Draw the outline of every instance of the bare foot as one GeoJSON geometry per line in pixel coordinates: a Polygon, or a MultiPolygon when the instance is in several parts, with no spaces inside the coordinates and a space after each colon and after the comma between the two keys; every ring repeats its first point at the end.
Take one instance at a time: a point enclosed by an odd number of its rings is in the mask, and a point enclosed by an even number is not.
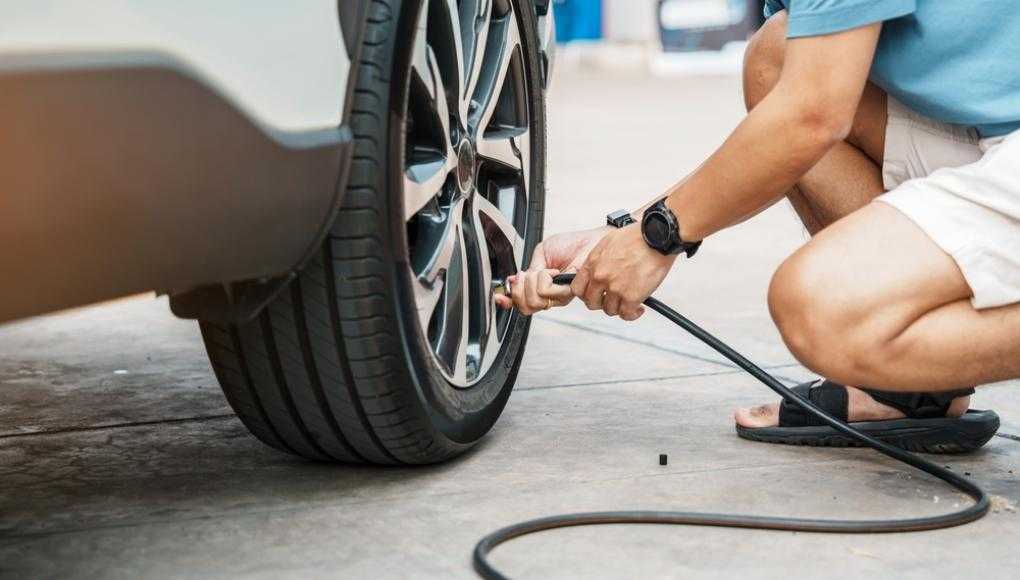
{"type": "MultiPolygon", "coordinates": [[[[848,393],[848,412],[849,422],[886,420],[904,418],[903,412],[876,401],[863,391],[854,387],[847,387],[848,393]]],[[[734,418],[737,424],[746,428],[757,428],[778,426],[779,420],[779,403],[773,403],[750,408],[741,408],[734,411],[734,418]]],[[[964,414],[969,407],[970,396],[956,398],[951,404],[947,412],[946,417],[958,417],[964,414]]]]}

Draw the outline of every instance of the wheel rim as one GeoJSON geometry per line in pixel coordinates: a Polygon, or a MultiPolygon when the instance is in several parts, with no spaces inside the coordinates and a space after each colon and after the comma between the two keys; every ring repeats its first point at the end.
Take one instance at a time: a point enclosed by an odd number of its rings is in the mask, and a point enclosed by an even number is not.
{"type": "Polygon", "coordinates": [[[406,118],[403,184],[404,218],[407,225],[409,262],[418,318],[433,358],[447,380],[457,387],[469,387],[480,380],[496,360],[510,325],[511,313],[495,308],[493,287],[523,265],[530,184],[530,122],[527,78],[517,20],[510,0],[427,0],[423,5],[414,40],[406,118]]]}

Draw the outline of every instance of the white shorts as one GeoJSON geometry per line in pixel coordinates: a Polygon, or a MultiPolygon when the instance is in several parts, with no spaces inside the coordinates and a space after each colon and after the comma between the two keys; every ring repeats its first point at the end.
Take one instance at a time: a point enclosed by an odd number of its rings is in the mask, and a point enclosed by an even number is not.
{"type": "Polygon", "coordinates": [[[876,199],[893,206],[917,224],[935,243],[955,260],[973,293],[972,303],[975,308],[988,308],[1020,302],[1020,130],[1003,137],[981,139],[974,129],[938,122],[921,116],[890,97],[888,101],[888,116],[883,167],[884,194],[876,199]]]}

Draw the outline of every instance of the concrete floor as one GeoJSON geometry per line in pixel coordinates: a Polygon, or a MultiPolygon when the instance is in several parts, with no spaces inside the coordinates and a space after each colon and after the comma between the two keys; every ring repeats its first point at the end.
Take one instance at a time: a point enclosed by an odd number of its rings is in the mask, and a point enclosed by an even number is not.
{"type": "MultiPolygon", "coordinates": [[[[445,465],[416,469],[337,467],[305,463],[264,447],[249,436],[227,406],[205,359],[195,324],[172,318],[163,299],[137,298],[4,326],[0,335],[0,573],[9,577],[231,577],[470,578],[469,554],[475,540],[490,530],[526,518],[571,510],[672,509],[859,518],[932,514],[964,505],[967,499],[869,452],[767,446],[735,438],[730,409],[772,398],[767,390],[653,315],[633,325],[592,315],[578,306],[537,317],[516,390],[499,425],[473,453],[445,465]],[[669,466],[657,466],[658,453],[669,453],[669,466]]],[[[1016,577],[1020,491],[1020,441],[998,436],[979,454],[938,460],[972,477],[997,497],[995,513],[965,528],[898,536],[816,536],[792,533],[630,526],[573,529],[521,539],[495,552],[495,562],[514,577],[898,577],[1016,577]]],[[[635,206],[696,165],[741,117],[737,78],[655,80],[621,73],[560,71],[550,101],[548,232],[598,223],[609,209],[635,206]]],[[[768,320],[764,297],[769,274],[805,238],[788,207],[779,206],[706,244],[696,260],[681,264],[657,294],[790,382],[810,376],[786,351],[768,320]]],[[[1020,383],[982,388],[975,406],[996,408],[1004,420],[1000,435],[1020,435],[1020,383]]]]}

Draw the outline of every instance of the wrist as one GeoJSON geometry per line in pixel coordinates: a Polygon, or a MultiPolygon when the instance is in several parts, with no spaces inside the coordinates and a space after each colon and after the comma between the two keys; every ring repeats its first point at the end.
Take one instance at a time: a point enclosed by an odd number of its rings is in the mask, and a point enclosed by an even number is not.
{"type": "Polygon", "coordinates": [[[701,244],[701,240],[693,240],[683,234],[681,230],[681,222],[676,213],[667,203],[668,198],[662,198],[647,209],[644,214],[641,224],[642,237],[648,246],[664,255],[683,254],[690,258],[695,255],[701,244]]]}
{"type": "Polygon", "coordinates": [[[680,238],[684,240],[692,242],[701,241],[713,232],[703,229],[698,222],[690,214],[677,199],[677,195],[670,195],[665,198],[664,202],[667,208],[676,216],[678,222],[680,238]]]}

